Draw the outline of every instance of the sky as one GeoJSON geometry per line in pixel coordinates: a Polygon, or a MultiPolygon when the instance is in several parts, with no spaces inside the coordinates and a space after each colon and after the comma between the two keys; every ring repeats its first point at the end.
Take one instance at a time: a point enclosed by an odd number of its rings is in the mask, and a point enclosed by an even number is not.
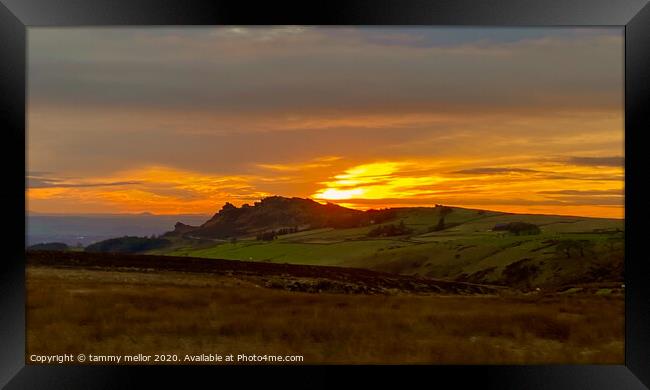
{"type": "Polygon", "coordinates": [[[26,196],[29,212],[73,214],[96,213],[214,214],[226,201],[240,206],[273,195],[306,197],[360,209],[395,207],[446,205],[513,212],[624,218],[623,28],[539,28],[224,26],[169,28],[28,28],[28,91],[26,196]]]}

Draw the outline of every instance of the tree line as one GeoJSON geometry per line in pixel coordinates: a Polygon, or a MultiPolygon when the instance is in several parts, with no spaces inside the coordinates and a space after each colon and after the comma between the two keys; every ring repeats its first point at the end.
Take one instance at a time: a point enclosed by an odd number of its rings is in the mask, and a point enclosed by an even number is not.
{"type": "Polygon", "coordinates": [[[282,228],[277,230],[273,230],[265,232],[262,232],[256,235],[256,240],[261,241],[270,241],[275,240],[278,236],[287,234],[296,233],[299,231],[298,227],[293,227],[289,228],[282,228]]]}

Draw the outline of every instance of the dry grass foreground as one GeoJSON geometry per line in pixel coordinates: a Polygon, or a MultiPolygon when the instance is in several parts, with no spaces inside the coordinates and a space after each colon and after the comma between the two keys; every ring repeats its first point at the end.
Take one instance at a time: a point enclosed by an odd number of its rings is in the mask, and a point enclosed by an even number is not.
{"type": "Polygon", "coordinates": [[[303,355],[305,364],[341,363],[537,364],[542,363],[595,363],[622,364],[624,360],[624,303],[621,296],[567,295],[507,297],[492,296],[380,295],[313,294],[269,289],[235,277],[171,272],[123,272],[100,270],[79,270],[29,266],[27,272],[27,356],[34,354],[178,354],[182,358],[186,354],[244,354],[303,355]]]}

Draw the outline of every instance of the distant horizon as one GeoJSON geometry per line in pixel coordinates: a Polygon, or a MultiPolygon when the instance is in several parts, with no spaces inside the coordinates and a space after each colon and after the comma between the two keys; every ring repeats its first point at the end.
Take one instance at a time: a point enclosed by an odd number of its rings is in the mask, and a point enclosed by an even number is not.
{"type": "Polygon", "coordinates": [[[443,204],[506,212],[624,219],[625,172],[624,133],[624,30],[620,27],[587,28],[417,27],[317,27],[295,26],[255,27],[224,26],[220,27],[102,27],[30,28],[27,35],[27,148],[26,195],[28,207],[41,214],[103,214],[208,215],[227,201],[238,206],[278,193],[361,209],[443,204]]]}
{"type": "MultiPolygon", "coordinates": [[[[204,217],[209,218],[219,211],[224,204],[229,203],[234,205],[239,208],[244,204],[248,204],[252,206],[255,202],[258,202],[265,198],[261,198],[253,202],[242,203],[238,205],[232,202],[227,201],[210,213],[156,213],[145,211],[141,212],[105,213],[98,212],[88,213],[62,213],[42,212],[30,210],[26,210],[26,215],[41,216],[67,216],[74,217],[97,216],[143,216],[147,215],[156,216],[181,216],[204,217]]],[[[625,220],[625,217],[609,217],[569,214],[564,214],[537,212],[525,212],[509,211],[492,208],[484,208],[473,206],[464,205],[442,204],[443,206],[475,210],[481,210],[489,212],[499,212],[512,214],[533,215],[543,215],[573,217],[588,218],[615,219],[625,220]]],[[[403,206],[383,207],[374,207],[360,208],[349,206],[339,202],[318,200],[318,199],[298,197],[296,196],[270,195],[267,197],[299,198],[312,200],[321,204],[333,203],[339,206],[362,211],[397,208],[434,208],[436,204],[428,204],[403,206]]]]}

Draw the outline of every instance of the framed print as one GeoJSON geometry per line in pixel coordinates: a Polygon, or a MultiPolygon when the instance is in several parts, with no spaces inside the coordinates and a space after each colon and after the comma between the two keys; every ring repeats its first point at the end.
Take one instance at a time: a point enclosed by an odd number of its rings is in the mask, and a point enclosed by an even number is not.
{"type": "Polygon", "coordinates": [[[0,98],[5,142],[5,255],[2,263],[1,384],[10,388],[146,387],[153,378],[168,384],[227,377],[250,381],[249,369],[264,370],[265,379],[338,383],[325,369],[383,381],[402,376],[451,381],[458,387],[519,388],[647,388],[650,384],[650,312],[644,244],[645,203],[643,133],[648,125],[650,9],[646,1],[405,1],[243,5],[236,2],[3,1],[0,10],[0,98]]]}

